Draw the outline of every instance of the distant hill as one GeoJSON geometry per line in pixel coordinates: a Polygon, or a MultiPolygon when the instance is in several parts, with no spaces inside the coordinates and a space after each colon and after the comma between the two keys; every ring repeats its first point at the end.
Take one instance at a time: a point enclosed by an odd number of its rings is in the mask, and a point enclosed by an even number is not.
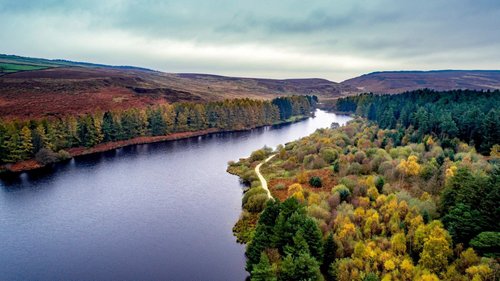
{"type": "Polygon", "coordinates": [[[56,59],[50,60],[52,59],[35,58],[12,55],[0,54],[0,76],[5,74],[31,70],[40,70],[49,68],[60,67],[98,67],[120,69],[129,69],[149,71],[154,71],[150,69],[132,66],[114,66],[108,65],[83,62],[69,61],[71,60],[56,59]]]}
{"type": "Polygon", "coordinates": [[[342,85],[354,88],[361,92],[388,93],[399,93],[412,90],[427,88],[437,90],[465,89],[484,90],[500,89],[500,70],[438,70],[436,71],[397,71],[375,72],[347,80],[341,83],[342,85]]]}
{"type": "Polygon", "coordinates": [[[323,79],[270,79],[230,77],[202,74],[186,74],[165,73],[142,68],[126,66],[114,66],[59,60],[51,60],[0,55],[0,69],[4,69],[0,76],[0,116],[10,118],[28,118],[86,113],[98,110],[107,110],[140,107],[158,103],[166,103],[182,101],[199,102],[239,98],[266,99],[284,95],[314,94],[323,99],[330,99],[345,95],[351,94],[353,88],[323,79]]]}
{"type": "Polygon", "coordinates": [[[454,70],[432,71],[409,71],[375,72],[338,83],[323,79],[314,78],[296,79],[279,79],[245,78],[193,73],[166,73],[145,68],[130,66],[114,66],[64,60],[53,60],[0,54],[0,118],[33,118],[71,114],[76,114],[134,107],[143,107],[152,104],[178,102],[201,102],[237,98],[268,99],[285,95],[318,95],[326,109],[338,97],[364,92],[387,93],[397,93],[422,88],[441,90],[458,89],[462,88],[483,90],[500,88],[500,71],[460,71],[454,70]]]}

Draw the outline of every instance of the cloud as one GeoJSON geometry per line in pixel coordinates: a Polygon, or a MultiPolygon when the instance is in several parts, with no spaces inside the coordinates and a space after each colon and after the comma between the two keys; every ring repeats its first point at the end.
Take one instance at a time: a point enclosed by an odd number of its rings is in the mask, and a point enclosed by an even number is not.
{"type": "Polygon", "coordinates": [[[267,1],[191,0],[175,1],[139,0],[85,1],[39,0],[14,1],[0,0],[0,23],[2,27],[0,53],[13,53],[23,55],[86,60],[100,63],[131,64],[175,72],[205,72],[239,76],[306,77],[316,76],[341,81],[351,76],[378,70],[400,69],[481,68],[497,68],[500,60],[500,33],[496,30],[500,23],[500,3],[492,0],[456,0],[451,5],[449,1],[413,2],[389,0],[327,1],[267,1]]]}

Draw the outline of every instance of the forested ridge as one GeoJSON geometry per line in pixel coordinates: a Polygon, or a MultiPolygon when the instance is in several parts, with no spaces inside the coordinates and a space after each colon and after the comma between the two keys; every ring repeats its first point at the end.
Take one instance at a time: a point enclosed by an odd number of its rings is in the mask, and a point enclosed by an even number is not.
{"type": "Polygon", "coordinates": [[[413,141],[419,141],[427,134],[432,134],[447,142],[455,138],[462,140],[474,146],[482,153],[489,153],[493,146],[500,138],[500,90],[488,91],[459,90],[440,92],[424,89],[396,95],[384,95],[366,94],[338,99],[336,106],[337,110],[345,112],[354,112],[378,123],[380,127],[393,129],[398,127],[407,128],[412,127],[416,132],[412,135],[413,141]]]}
{"type": "Polygon", "coordinates": [[[40,120],[0,120],[0,163],[14,163],[35,157],[39,163],[45,164],[66,158],[70,156],[64,149],[75,147],[85,147],[89,148],[102,143],[132,139],[136,137],[151,136],[161,136],[175,133],[199,131],[214,128],[222,131],[239,130],[274,124],[280,122],[286,121],[295,116],[309,116],[318,100],[315,96],[291,96],[277,98],[270,101],[243,99],[235,99],[218,102],[200,103],[181,103],[165,104],[143,108],[133,108],[125,110],[98,112],[77,116],[69,116],[61,118],[48,118],[40,120]]]}
{"type": "MultiPolygon", "coordinates": [[[[484,111],[486,116],[496,116],[498,92],[476,92],[477,96],[464,97],[469,91],[444,92],[440,97],[432,97],[431,91],[424,90],[387,97],[368,94],[339,100],[340,107],[366,116],[370,112],[371,121],[359,117],[340,128],[334,123],[331,129],[320,129],[311,135],[273,150],[266,148],[253,152],[249,158],[229,163],[228,171],[238,175],[250,185],[242,199],[243,213],[233,229],[239,241],[246,243],[247,268],[252,280],[480,280],[498,280],[500,272],[498,260],[500,245],[500,173],[498,148],[498,138],[486,147],[488,135],[481,130],[475,138],[460,140],[464,114],[452,117],[458,130],[453,134],[432,123],[445,114],[446,103],[449,110],[484,111]],[[252,169],[272,152],[278,155],[260,168],[276,201],[269,201],[252,169]],[[413,112],[407,111],[408,117],[400,117],[404,107],[417,110],[424,108],[428,114],[430,127],[419,127],[413,112]],[[476,145],[492,155],[486,157],[476,151],[476,145]],[[384,114],[386,108],[391,108],[390,114],[384,114]],[[384,118],[392,121],[385,124],[384,118]]],[[[471,119],[469,123],[472,128],[483,128],[480,120],[471,119]]]]}

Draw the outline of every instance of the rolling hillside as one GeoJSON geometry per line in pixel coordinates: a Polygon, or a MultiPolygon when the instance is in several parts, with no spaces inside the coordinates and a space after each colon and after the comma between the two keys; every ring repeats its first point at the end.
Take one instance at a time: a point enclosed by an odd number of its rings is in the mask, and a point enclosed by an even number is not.
{"type": "Polygon", "coordinates": [[[353,88],[323,79],[288,79],[283,80],[228,77],[202,74],[183,74],[165,73],[136,67],[99,65],[57,60],[34,59],[11,56],[1,56],[0,65],[9,66],[11,70],[0,75],[0,116],[8,118],[27,118],[85,113],[97,110],[106,110],[145,106],[151,104],[182,101],[197,102],[220,100],[231,98],[247,98],[268,99],[283,95],[306,94],[316,95],[324,99],[334,98],[351,93],[353,88]]]}
{"type": "Polygon", "coordinates": [[[347,80],[340,84],[354,88],[361,92],[388,93],[399,93],[418,89],[427,88],[437,90],[466,89],[479,90],[487,90],[500,89],[500,70],[439,70],[437,71],[403,71],[375,72],[347,80]]]}
{"type": "Polygon", "coordinates": [[[133,66],[113,66],[63,60],[53,60],[6,55],[0,55],[0,116],[4,118],[19,118],[23,119],[86,113],[98,110],[102,111],[145,106],[159,103],[184,102],[202,102],[238,98],[267,99],[285,95],[315,95],[327,103],[339,97],[365,92],[386,93],[396,93],[423,88],[428,88],[437,90],[464,89],[486,90],[500,88],[500,71],[457,71],[453,70],[435,71],[425,71],[375,72],[350,79],[340,83],[318,78],[300,79],[270,79],[230,77],[206,74],[166,73],[133,66]]]}

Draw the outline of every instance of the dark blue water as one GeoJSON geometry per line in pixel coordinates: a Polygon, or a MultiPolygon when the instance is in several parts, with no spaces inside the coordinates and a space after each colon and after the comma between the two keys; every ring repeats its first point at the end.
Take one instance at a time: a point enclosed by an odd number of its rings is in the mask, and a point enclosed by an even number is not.
{"type": "Polygon", "coordinates": [[[238,178],[225,172],[228,161],[248,156],[252,151],[267,145],[272,147],[307,135],[319,128],[329,126],[331,122],[345,123],[349,117],[318,111],[315,118],[289,125],[256,129],[248,132],[227,133],[162,143],[133,146],[95,155],[77,158],[47,170],[28,173],[0,181],[0,280],[244,280],[247,274],[244,269],[244,246],[236,243],[231,229],[240,214],[242,190],[238,178]]]}

